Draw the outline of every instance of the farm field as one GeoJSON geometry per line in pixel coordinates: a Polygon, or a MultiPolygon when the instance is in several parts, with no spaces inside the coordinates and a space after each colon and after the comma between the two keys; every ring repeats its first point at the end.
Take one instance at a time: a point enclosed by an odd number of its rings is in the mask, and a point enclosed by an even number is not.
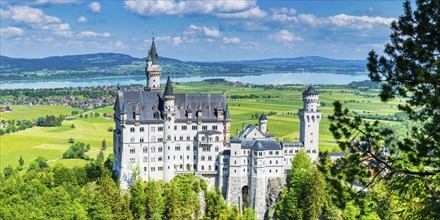
{"type": "MultiPolygon", "coordinates": [[[[297,115],[298,109],[302,108],[301,96],[304,86],[283,86],[276,89],[233,87],[226,84],[210,84],[203,82],[178,84],[174,86],[176,93],[220,93],[225,91],[229,98],[228,102],[231,115],[231,135],[242,129],[242,123],[253,124],[259,123],[254,115],[258,115],[262,113],[276,112],[277,113],[268,117],[268,131],[277,137],[277,141],[299,141],[299,120],[297,115]]],[[[0,136],[0,148],[1,164],[2,168],[8,164],[17,166],[19,157],[23,156],[26,166],[38,156],[42,156],[49,160],[55,160],[62,157],[62,155],[69,146],[68,139],[72,137],[76,141],[80,141],[91,145],[91,151],[87,154],[94,159],[99,152],[102,140],[106,138],[107,146],[106,155],[112,152],[112,132],[108,132],[107,128],[115,126],[113,120],[101,117],[95,118],[81,118],[71,121],[64,121],[62,127],[37,127],[14,133],[0,136]],[[70,128],[72,123],[76,125],[74,129],[70,128]]],[[[320,126],[320,151],[340,151],[329,130],[329,122],[327,118],[333,111],[332,102],[336,100],[345,101],[344,106],[359,113],[367,113],[383,115],[394,114],[397,110],[397,105],[404,100],[398,100],[383,104],[377,96],[379,90],[369,90],[362,92],[357,89],[348,89],[335,86],[315,86],[316,90],[320,92],[321,107],[319,108],[323,115],[320,126]]],[[[12,105],[13,112],[1,114],[2,119],[34,119],[38,117],[52,114],[56,115],[63,114],[69,115],[74,109],[63,106],[34,106],[12,105]]],[[[50,164],[61,163],[67,166],[84,165],[87,161],[75,159],[52,161],[50,164]]],[[[113,113],[113,106],[94,110],[94,112],[105,113],[113,113]]],[[[398,122],[382,122],[395,124],[398,122]]]]}
{"type": "Polygon", "coordinates": [[[0,137],[0,152],[1,162],[0,164],[2,168],[9,164],[13,166],[18,165],[18,160],[21,155],[25,161],[25,166],[29,165],[31,162],[39,156],[43,156],[50,161],[50,164],[61,163],[67,166],[83,165],[87,162],[84,160],[73,159],[54,161],[62,157],[62,155],[69,147],[68,139],[72,137],[76,141],[83,142],[91,145],[91,150],[86,154],[95,159],[100,150],[103,139],[106,139],[107,149],[103,152],[106,156],[112,152],[112,132],[108,132],[107,129],[114,126],[113,119],[100,118],[79,119],[71,121],[64,121],[61,127],[36,127],[21,131],[5,135],[0,137]],[[72,122],[76,128],[71,128],[72,122]]]}
{"type": "Polygon", "coordinates": [[[56,115],[54,116],[63,115],[70,115],[72,111],[80,111],[80,109],[72,108],[64,106],[48,105],[47,106],[41,105],[11,105],[12,111],[10,112],[0,112],[0,120],[35,120],[40,117],[44,117],[47,115],[56,115]]]}

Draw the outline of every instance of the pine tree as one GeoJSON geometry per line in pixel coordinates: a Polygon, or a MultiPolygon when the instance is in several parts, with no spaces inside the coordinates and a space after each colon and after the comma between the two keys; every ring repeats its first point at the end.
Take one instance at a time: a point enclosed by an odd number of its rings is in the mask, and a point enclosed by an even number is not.
{"type": "Polygon", "coordinates": [[[406,98],[406,103],[398,105],[399,110],[408,114],[410,123],[403,124],[406,134],[400,135],[394,131],[381,125],[377,122],[365,121],[358,117],[352,118],[348,117],[349,110],[343,108],[340,102],[334,102],[335,112],[329,118],[331,122],[330,129],[342,150],[348,150],[352,153],[339,165],[349,181],[360,181],[367,188],[377,181],[385,181],[388,190],[394,191],[401,196],[397,197],[401,202],[400,210],[396,210],[404,218],[414,219],[419,218],[434,219],[440,215],[440,87],[440,0],[417,0],[415,4],[417,8],[414,12],[409,1],[404,2],[404,14],[391,24],[390,42],[385,47],[384,55],[379,57],[374,50],[369,53],[368,64],[369,75],[372,81],[381,83],[380,97],[382,101],[389,101],[397,97],[406,98]],[[408,201],[418,201],[416,205],[408,201]]]}

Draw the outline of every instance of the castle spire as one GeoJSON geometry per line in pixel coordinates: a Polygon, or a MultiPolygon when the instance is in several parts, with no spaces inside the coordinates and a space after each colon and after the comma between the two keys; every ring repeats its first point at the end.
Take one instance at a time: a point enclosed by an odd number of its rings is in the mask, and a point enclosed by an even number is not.
{"type": "Polygon", "coordinates": [[[154,39],[154,35],[153,34],[151,49],[149,51],[148,58],[147,56],[147,61],[152,61],[153,64],[159,64],[159,57],[157,53],[154,39]]]}
{"type": "Polygon", "coordinates": [[[168,74],[167,82],[165,87],[164,96],[174,96],[174,93],[170,77],[168,74]]]}

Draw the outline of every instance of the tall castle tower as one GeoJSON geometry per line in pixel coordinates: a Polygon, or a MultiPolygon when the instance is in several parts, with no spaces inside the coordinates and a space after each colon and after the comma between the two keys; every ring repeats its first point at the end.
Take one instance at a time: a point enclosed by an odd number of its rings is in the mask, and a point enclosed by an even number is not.
{"type": "Polygon", "coordinates": [[[158,54],[157,54],[154,40],[154,36],[153,38],[151,48],[148,53],[148,56],[146,62],[146,66],[145,70],[147,78],[147,84],[145,89],[148,91],[156,91],[161,89],[160,86],[161,67],[160,67],[158,54]]]}
{"type": "Polygon", "coordinates": [[[250,189],[249,198],[252,208],[256,211],[256,215],[257,219],[263,219],[266,211],[266,199],[267,181],[265,173],[267,172],[265,169],[266,166],[265,161],[265,149],[261,142],[256,142],[252,149],[253,155],[253,162],[251,175],[250,182],[250,189]]]}
{"type": "Polygon", "coordinates": [[[259,131],[260,129],[261,133],[266,134],[267,132],[267,120],[268,122],[266,115],[265,117],[264,113],[262,113],[258,120],[259,122],[259,131]]]}
{"type": "Polygon", "coordinates": [[[300,142],[302,142],[305,148],[311,157],[312,161],[316,161],[318,157],[319,149],[318,151],[319,129],[319,125],[321,118],[322,113],[316,109],[319,105],[319,93],[314,90],[312,86],[309,86],[306,91],[304,91],[302,95],[303,103],[303,109],[300,109],[298,114],[300,121],[300,142]]]}
{"type": "Polygon", "coordinates": [[[175,143],[174,142],[174,132],[175,112],[174,105],[175,97],[170,78],[168,75],[167,82],[165,88],[164,95],[163,93],[164,103],[163,115],[164,121],[164,166],[163,179],[168,182],[172,180],[174,176],[175,165],[174,160],[175,143]]]}

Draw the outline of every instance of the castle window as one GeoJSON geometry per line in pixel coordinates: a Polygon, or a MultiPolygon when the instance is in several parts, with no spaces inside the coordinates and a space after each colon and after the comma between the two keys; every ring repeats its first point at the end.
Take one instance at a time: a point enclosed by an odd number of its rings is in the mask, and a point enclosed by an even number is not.
{"type": "Polygon", "coordinates": [[[201,161],[205,161],[205,156],[201,156],[201,161]]]}
{"type": "Polygon", "coordinates": [[[312,150],[312,153],[316,153],[316,150],[312,150]]]}
{"type": "Polygon", "coordinates": [[[169,134],[167,137],[167,141],[171,141],[171,136],[169,134]]]}
{"type": "Polygon", "coordinates": [[[202,130],[208,130],[207,127],[207,125],[202,125],[202,130]]]}
{"type": "Polygon", "coordinates": [[[143,157],[143,162],[148,162],[148,158],[147,157],[143,157]]]}
{"type": "Polygon", "coordinates": [[[197,130],[197,125],[192,125],[192,130],[197,130]]]}
{"type": "Polygon", "coordinates": [[[170,150],[170,146],[168,146],[167,149],[170,150]]]}
{"type": "Polygon", "coordinates": [[[144,127],[140,127],[140,132],[144,132],[144,127]]]}
{"type": "Polygon", "coordinates": [[[140,139],[141,144],[143,141],[144,143],[144,138],[142,136],[140,139]]]}
{"type": "Polygon", "coordinates": [[[135,138],[133,137],[131,137],[130,141],[133,142],[135,141],[135,138]]]}
{"type": "Polygon", "coordinates": [[[276,164],[278,164],[278,160],[276,160],[276,164]]]}
{"type": "Polygon", "coordinates": [[[287,153],[287,150],[284,150],[284,153],[287,153]]]}
{"type": "Polygon", "coordinates": [[[163,160],[162,156],[159,156],[158,159],[158,161],[162,161],[163,160]]]}
{"type": "Polygon", "coordinates": [[[186,165],[186,170],[189,171],[191,170],[191,165],[189,164],[186,165]]]}
{"type": "Polygon", "coordinates": [[[163,171],[163,167],[158,167],[158,171],[163,171]]]}
{"type": "Polygon", "coordinates": [[[187,159],[189,160],[189,155],[187,155],[187,159]]]}
{"type": "Polygon", "coordinates": [[[135,132],[135,128],[133,127],[131,127],[130,130],[130,132],[135,132]]]}
{"type": "Polygon", "coordinates": [[[158,137],[158,142],[163,142],[163,138],[162,137],[158,137]]]}
{"type": "Polygon", "coordinates": [[[219,147],[217,145],[215,148],[216,153],[217,152],[219,151],[219,147]]]}
{"type": "Polygon", "coordinates": [[[311,140],[310,143],[313,143],[313,140],[311,140]]]}
{"type": "Polygon", "coordinates": [[[237,161],[234,161],[235,166],[237,163],[237,161]]]}
{"type": "Polygon", "coordinates": [[[154,172],[155,172],[155,167],[151,167],[151,171],[154,172]]]}
{"type": "Polygon", "coordinates": [[[135,149],[133,147],[131,150],[130,148],[130,153],[133,154],[135,153],[135,149]]]}
{"type": "Polygon", "coordinates": [[[155,151],[155,147],[154,146],[152,147],[151,148],[150,152],[153,153],[157,152],[155,151]]]}
{"type": "Polygon", "coordinates": [[[158,152],[162,152],[163,150],[163,148],[162,147],[158,147],[158,152]]]}
{"type": "Polygon", "coordinates": [[[151,128],[151,132],[155,132],[155,128],[157,127],[152,126],[151,128]]]}
{"type": "Polygon", "coordinates": [[[208,170],[211,170],[212,168],[210,164],[208,167],[208,170]]]}
{"type": "Polygon", "coordinates": [[[135,158],[130,158],[130,163],[135,163],[136,162],[135,158]]]}
{"type": "Polygon", "coordinates": [[[215,165],[215,169],[217,172],[218,168],[218,165],[215,165]]]}
{"type": "Polygon", "coordinates": [[[180,157],[181,161],[183,158],[183,156],[181,154],[180,157]]]}
{"type": "Polygon", "coordinates": [[[269,169],[269,173],[271,173],[271,169],[269,169]]]}
{"type": "Polygon", "coordinates": [[[272,164],[272,160],[270,160],[270,164],[272,164]]]}
{"type": "Polygon", "coordinates": [[[298,150],[295,150],[295,153],[298,153],[298,150]]]}
{"type": "Polygon", "coordinates": [[[144,172],[147,172],[147,167],[144,167],[144,172]]]}
{"type": "Polygon", "coordinates": [[[201,138],[201,141],[205,141],[205,137],[203,135],[201,138]]]}
{"type": "Polygon", "coordinates": [[[212,156],[208,156],[208,161],[212,161],[212,156]]]}
{"type": "Polygon", "coordinates": [[[174,135],[174,141],[178,140],[177,139],[176,135],[175,137],[174,135]]]}
{"type": "Polygon", "coordinates": [[[175,151],[180,151],[180,145],[176,145],[178,146],[175,146],[175,151]]]}
{"type": "Polygon", "coordinates": [[[234,168],[234,173],[236,173],[236,170],[234,168]]]}
{"type": "Polygon", "coordinates": [[[220,139],[217,135],[215,138],[216,143],[217,142],[221,140],[220,139]]]}
{"type": "Polygon", "coordinates": [[[310,135],[313,135],[313,133],[310,133],[310,135]]]}
{"type": "Polygon", "coordinates": [[[183,136],[180,136],[180,140],[183,141],[184,140],[183,136]]]}
{"type": "Polygon", "coordinates": [[[155,157],[152,157],[150,158],[151,162],[155,162],[155,157]]]}
{"type": "Polygon", "coordinates": [[[190,151],[190,145],[187,145],[186,148],[187,151],[190,151]]]}
{"type": "Polygon", "coordinates": [[[204,166],[202,164],[201,169],[202,170],[204,170],[204,166]]]}
{"type": "Polygon", "coordinates": [[[188,141],[191,139],[189,135],[186,137],[187,142],[188,141]]]}
{"type": "Polygon", "coordinates": [[[273,155],[273,151],[269,151],[269,155],[273,155]]]}
{"type": "Polygon", "coordinates": [[[143,147],[143,153],[148,153],[148,148],[147,147],[143,147]]]}
{"type": "Polygon", "coordinates": [[[279,155],[279,151],[275,151],[275,155],[279,155]]]}
{"type": "Polygon", "coordinates": [[[159,128],[158,126],[158,131],[163,131],[163,127],[161,125],[159,128]]]}
{"type": "Polygon", "coordinates": [[[177,130],[177,126],[175,124],[174,129],[175,130],[177,130]]]}
{"type": "Polygon", "coordinates": [[[217,125],[213,125],[212,128],[212,130],[217,130],[218,128],[218,126],[217,125]]]}
{"type": "Polygon", "coordinates": [[[182,125],[182,130],[187,130],[187,125],[182,125]]]}
{"type": "Polygon", "coordinates": [[[204,147],[201,149],[205,152],[209,152],[210,151],[210,147],[204,147]]]}
{"type": "Polygon", "coordinates": [[[183,165],[181,163],[179,166],[180,169],[183,169],[183,165]]]}

